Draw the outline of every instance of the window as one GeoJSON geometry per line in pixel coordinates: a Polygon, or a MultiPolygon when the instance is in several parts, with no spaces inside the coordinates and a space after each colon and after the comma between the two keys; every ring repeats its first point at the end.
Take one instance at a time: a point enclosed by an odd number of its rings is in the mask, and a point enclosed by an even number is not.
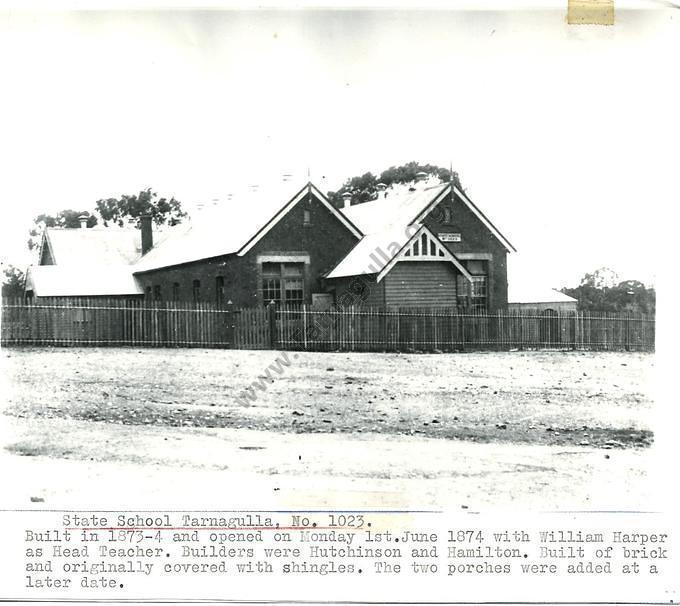
{"type": "Polygon", "coordinates": [[[457,302],[459,306],[464,307],[469,305],[472,310],[477,311],[486,311],[488,308],[488,287],[487,262],[480,260],[470,260],[466,262],[466,267],[472,278],[472,284],[462,275],[458,275],[457,280],[457,302]]]}
{"type": "Polygon", "coordinates": [[[224,278],[221,276],[217,276],[215,280],[216,304],[222,304],[224,300],[224,278]]]}
{"type": "Polygon", "coordinates": [[[304,211],[303,209],[303,225],[306,226],[310,226],[311,224],[311,214],[310,210],[305,209],[304,211]]]}
{"type": "Polygon", "coordinates": [[[262,282],[263,300],[264,304],[269,304],[270,302],[281,303],[281,268],[279,263],[262,263],[262,282]]]}
{"type": "Polygon", "coordinates": [[[487,276],[473,276],[473,281],[471,285],[471,303],[472,309],[479,311],[483,311],[487,310],[488,286],[487,276]]]}
{"type": "Polygon", "coordinates": [[[488,292],[488,288],[487,265],[485,261],[479,260],[469,260],[466,264],[467,268],[473,279],[470,295],[471,299],[470,303],[473,310],[482,311],[487,310],[488,292]]]}
{"type": "Polygon", "coordinates": [[[195,279],[197,280],[193,280],[192,286],[193,294],[193,301],[196,302],[200,301],[200,280],[195,279]]]}
{"type": "Polygon", "coordinates": [[[285,303],[294,304],[300,304],[304,302],[304,289],[303,276],[304,268],[303,264],[289,264],[283,264],[284,299],[285,303]]]}
{"type": "Polygon", "coordinates": [[[179,301],[180,297],[180,286],[178,282],[174,282],[173,284],[172,291],[172,297],[173,301],[179,301]]]}
{"type": "Polygon", "coordinates": [[[278,304],[300,304],[304,302],[304,263],[271,263],[267,262],[262,264],[262,299],[264,304],[268,304],[273,301],[278,304]]]}
{"type": "Polygon", "coordinates": [[[161,285],[154,285],[153,290],[153,295],[154,301],[161,301],[162,298],[161,293],[161,285]]]}

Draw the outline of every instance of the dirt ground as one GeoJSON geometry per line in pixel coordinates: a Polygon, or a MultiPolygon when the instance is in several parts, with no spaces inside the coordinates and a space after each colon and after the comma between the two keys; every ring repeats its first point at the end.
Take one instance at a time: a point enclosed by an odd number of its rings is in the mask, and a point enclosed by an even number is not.
{"type": "Polygon", "coordinates": [[[633,353],[529,352],[432,355],[289,353],[290,366],[283,366],[246,399],[243,394],[281,353],[186,349],[56,349],[16,348],[3,350],[3,427],[1,464],[14,475],[17,490],[7,497],[13,502],[81,503],[83,498],[109,504],[114,500],[185,504],[200,493],[202,501],[254,503],[349,506],[379,502],[382,506],[441,505],[469,508],[496,506],[571,508],[638,506],[645,502],[646,478],[652,444],[650,379],[654,355],[633,353]],[[233,493],[235,480],[242,489],[233,493]]]}

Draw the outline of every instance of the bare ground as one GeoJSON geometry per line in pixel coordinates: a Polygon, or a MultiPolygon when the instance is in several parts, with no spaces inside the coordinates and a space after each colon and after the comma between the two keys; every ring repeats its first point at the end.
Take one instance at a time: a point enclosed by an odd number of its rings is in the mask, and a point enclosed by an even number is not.
{"type": "Polygon", "coordinates": [[[63,502],[99,498],[110,504],[115,495],[133,498],[128,486],[145,484],[144,501],[177,502],[198,493],[185,487],[201,485],[201,499],[224,503],[226,486],[232,486],[234,479],[247,488],[239,498],[306,503],[341,499],[343,506],[378,496],[382,504],[429,503],[476,507],[498,504],[587,507],[610,502],[638,504],[644,501],[644,477],[653,436],[649,422],[652,405],[648,383],[654,356],[648,354],[531,352],[425,355],[290,353],[291,365],[270,373],[275,378],[246,403],[243,393],[280,353],[218,350],[50,349],[3,349],[5,434],[2,464],[15,473],[18,502],[32,498],[63,502]]]}

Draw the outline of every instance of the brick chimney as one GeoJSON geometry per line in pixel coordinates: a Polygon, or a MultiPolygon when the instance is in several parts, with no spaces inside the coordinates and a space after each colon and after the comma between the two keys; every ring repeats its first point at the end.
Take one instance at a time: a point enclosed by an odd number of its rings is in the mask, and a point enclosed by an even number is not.
{"type": "Polygon", "coordinates": [[[87,226],[88,216],[84,214],[78,217],[79,222],[80,224],[80,228],[83,229],[87,228],[87,226]]]}
{"type": "Polygon", "coordinates": [[[342,208],[345,209],[349,208],[351,204],[352,195],[350,192],[346,192],[342,194],[343,204],[342,208]]]}
{"type": "Polygon", "coordinates": [[[153,246],[153,240],[152,219],[150,215],[144,215],[140,217],[141,233],[141,239],[142,255],[146,254],[153,246]]]}

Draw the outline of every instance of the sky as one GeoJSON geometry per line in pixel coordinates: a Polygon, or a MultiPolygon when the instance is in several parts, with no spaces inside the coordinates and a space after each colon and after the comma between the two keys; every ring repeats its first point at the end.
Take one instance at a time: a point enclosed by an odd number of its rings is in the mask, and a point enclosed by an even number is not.
{"type": "MultiPolygon", "coordinates": [[[[663,8],[618,11],[615,27],[567,26],[561,4],[553,10],[343,10],[247,11],[239,10],[52,11],[0,10],[0,198],[3,208],[0,255],[3,261],[23,266],[33,260],[25,246],[33,216],[66,208],[93,209],[96,200],[150,188],[165,196],[173,195],[190,208],[252,184],[276,181],[286,172],[302,185],[309,177],[324,191],[337,189],[346,178],[414,160],[454,168],[470,196],[519,251],[510,258],[510,283],[575,287],[585,273],[607,265],[624,278],[656,283],[659,259],[671,255],[668,240],[658,234],[667,210],[678,204],[677,170],[680,34],[680,11],[663,8]]],[[[232,200],[226,214],[238,217],[238,200],[232,200]]]]}

